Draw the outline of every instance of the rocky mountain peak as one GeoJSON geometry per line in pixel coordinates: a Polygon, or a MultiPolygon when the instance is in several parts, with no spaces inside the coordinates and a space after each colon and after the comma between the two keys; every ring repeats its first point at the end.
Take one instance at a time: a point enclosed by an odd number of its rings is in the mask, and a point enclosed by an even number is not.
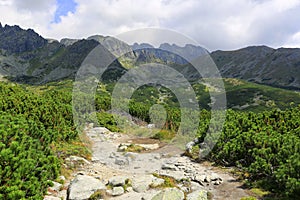
{"type": "Polygon", "coordinates": [[[14,54],[26,52],[35,50],[44,46],[48,43],[48,41],[42,37],[33,30],[31,29],[25,30],[16,25],[12,26],[10,26],[6,24],[3,28],[1,24],[0,33],[0,49],[6,50],[5,51],[9,54],[14,54]]]}

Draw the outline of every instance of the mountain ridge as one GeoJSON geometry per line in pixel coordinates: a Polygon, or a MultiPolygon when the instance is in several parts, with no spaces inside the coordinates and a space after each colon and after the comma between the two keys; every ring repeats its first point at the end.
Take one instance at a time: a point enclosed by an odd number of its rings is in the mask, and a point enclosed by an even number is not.
{"type": "Polygon", "coordinates": [[[191,60],[208,52],[221,72],[220,73],[223,78],[236,78],[267,85],[296,90],[300,90],[300,48],[281,48],[275,49],[265,46],[251,46],[235,50],[227,51],[220,50],[209,52],[205,49],[201,47],[188,44],[182,47],[175,44],[161,44],[159,48],[154,48],[151,44],[143,43],[140,44],[136,43],[130,45],[116,38],[109,36],[94,35],[84,39],[73,39],[65,38],[59,41],[44,38],[31,29],[25,30],[16,25],[12,26],[6,25],[3,27],[0,23],[0,72],[3,76],[7,76],[12,80],[34,84],[38,84],[68,78],[74,78],[76,72],[79,68],[85,57],[93,48],[100,44],[106,48],[115,56],[118,61],[117,65],[122,72],[143,63],[155,62],[170,65],[181,72],[184,72],[186,77],[200,78],[199,76],[195,76],[193,70],[188,70],[189,66],[187,60],[191,60]]]}

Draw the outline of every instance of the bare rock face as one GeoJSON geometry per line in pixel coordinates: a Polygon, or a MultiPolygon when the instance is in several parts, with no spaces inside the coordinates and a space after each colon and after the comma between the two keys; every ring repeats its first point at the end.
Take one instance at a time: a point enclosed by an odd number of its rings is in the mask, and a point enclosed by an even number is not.
{"type": "Polygon", "coordinates": [[[99,180],[93,177],[84,175],[77,175],[75,179],[72,180],[68,189],[68,194],[67,199],[70,200],[82,200],[87,199],[97,190],[105,189],[106,188],[104,184],[99,180]]]}

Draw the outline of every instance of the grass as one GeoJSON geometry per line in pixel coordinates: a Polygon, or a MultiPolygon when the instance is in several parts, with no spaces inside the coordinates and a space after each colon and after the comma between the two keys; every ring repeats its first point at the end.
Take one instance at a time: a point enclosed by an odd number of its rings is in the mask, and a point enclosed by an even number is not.
{"type": "Polygon", "coordinates": [[[255,196],[260,197],[260,198],[270,194],[270,192],[263,190],[259,188],[254,188],[250,189],[250,190],[255,196]]]}
{"type": "Polygon", "coordinates": [[[190,152],[185,151],[184,154],[184,155],[189,157],[194,160],[200,159],[199,158],[199,149],[200,151],[199,145],[195,145],[194,147],[193,145],[191,152],[190,152]]]}
{"type": "Polygon", "coordinates": [[[166,176],[159,175],[155,173],[153,173],[153,177],[154,176],[158,178],[164,179],[165,180],[164,183],[155,187],[152,185],[150,185],[150,188],[170,188],[179,187],[177,186],[177,182],[174,178],[166,176]]]}
{"type": "Polygon", "coordinates": [[[133,152],[140,153],[146,150],[145,148],[136,144],[130,144],[125,150],[125,152],[133,152]]]}
{"type": "MultiPolygon", "coordinates": [[[[82,157],[88,160],[91,160],[91,156],[90,143],[85,142],[82,140],[79,139],[75,140],[67,142],[58,142],[56,143],[51,145],[51,147],[53,151],[61,161],[61,163],[64,163],[64,160],[68,157],[73,156],[77,156],[82,157]]],[[[66,178],[70,177],[73,172],[75,169],[74,168],[70,168],[65,165],[61,165],[60,174],[66,177],[66,178]]]]}
{"type": "Polygon", "coordinates": [[[157,139],[161,141],[169,141],[173,139],[176,135],[177,134],[169,130],[161,130],[153,136],[150,138],[155,139],[157,139]]]}
{"type": "Polygon", "coordinates": [[[250,196],[248,197],[243,197],[239,200],[257,200],[257,198],[250,196]]]}

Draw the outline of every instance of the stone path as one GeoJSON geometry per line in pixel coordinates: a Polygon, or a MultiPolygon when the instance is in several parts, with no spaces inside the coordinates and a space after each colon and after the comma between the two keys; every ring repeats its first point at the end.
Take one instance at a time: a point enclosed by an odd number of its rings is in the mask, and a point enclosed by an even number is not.
{"type": "Polygon", "coordinates": [[[111,199],[122,200],[120,199],[137,200],[141,199],[148,200],[154,200],[162,198],[169,199],[186,199],[190,200],[197,199],[207,199],[210,195],[214,200],[222,199],[239,200],[243,197],[248,196],[247,191],[241,188],[241,184],[231,175],[207,164],[201,164],[192,162],[188,157],[181,156],[181,151],[173,146],[167,146],[161,147],[158,143],[148,142],[139,145],[149,149],[149,152],[139,153],[127,152],[121,151],[130,146],[131,142],[140,143],[143,139],[130,138],[130,136],[118,133],[113,133],[102,127],[95,127],[86,130],[86,134],[93,142],[93,156],[91,161],[76,157],[68,158],[66,164],[81,166],[76,174],[70,184],[66,183],[65,188],[68,188],[68,195],[66,195],[66,190],[51,196],[58,196],[64,199],[86,199],[97,190],[102,193],[106,197],[103,199],[111,199]],[[169,188],[159,187],[166,183],[168,177],[175,181],[176,179],[176,187],[171,189],[169,188]]]}

